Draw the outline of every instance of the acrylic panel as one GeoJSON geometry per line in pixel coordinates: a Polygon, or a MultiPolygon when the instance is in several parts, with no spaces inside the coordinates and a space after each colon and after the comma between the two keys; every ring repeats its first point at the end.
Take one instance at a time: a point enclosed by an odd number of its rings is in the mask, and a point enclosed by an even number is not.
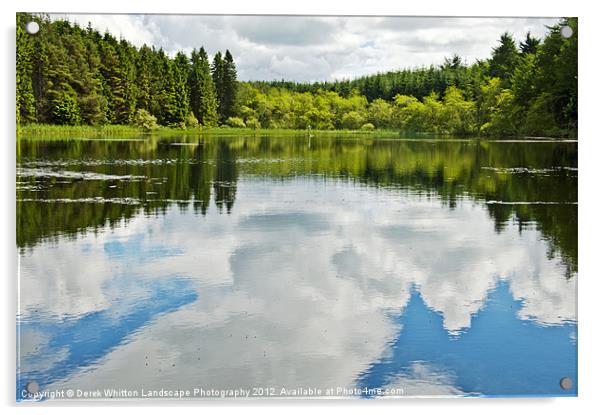
{"type": "Polygon", "coordinates": [[[577,28],[577,18],[490,18],[363,16],[86,15],[19,13],[16,20],[17,208],[18,287],[16,400],[20,401],[81,400],[344,398],[577,396],[577,364],[577,28]]]}

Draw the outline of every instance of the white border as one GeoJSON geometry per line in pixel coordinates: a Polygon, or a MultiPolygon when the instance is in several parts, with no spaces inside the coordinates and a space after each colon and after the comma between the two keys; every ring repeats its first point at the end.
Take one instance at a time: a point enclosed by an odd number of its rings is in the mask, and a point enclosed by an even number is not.
{"type": "MultiPolygon", "coordinates": [[[[589,412],[594,407],[600,407],[600,340],[600,299],[602,275],[598,271],[600,220],[595,214],[600,212],[600,165],[602,161],[602,139],[599,128],[601,94],[600,17],[593,2],[547,0],[540,2],[519,0],[487,1],[412,1],[372,0],[356,4],[345,1],[306,0],[295,2],[256,0],[217,1],[213,2],[170,0],[157,1],[141,0],[104,0],[100,2],[87,2],[67,0],[19,0],[18,4],[8,0],[1,3],[2,36],[1,77],[3,83],[0,110],[2,123],[1,152],[2,196],[0,200],[2,273],[2,324],[0,393],[2,406],[11,413],[46,412],[60,414],[82,412],[81,403],[64,407],[55,404],[31,407],[15,404],[15,323],[16,301],[15,192],[14,96],[15,90],[14,56],[15,50],[15,11],[114,13],[297,14],[495,16],[579,16],[579,305],[579,398],[541,399],[412,399],[376,402],[336,401],[305,401],[292,403],[287,401],[217,402],[180,402],[175,406],[178,411],[197,414],[206,410],[219,413],[234,410],[256,413],[270,412],[283,413],[329,412],[341,409],[351,414],[377,410],[396,414],[418,410],[427,412],[497,414],[512,411],[544,411],[548,414],[589,412]]],[[[118,414],[139,410],[152,414],[163,414],[172,404],[167,402],[145,404],[111,403],[109,410],[118,414]]],[[[96,404],[85,409],[86,413],[103,414],[107,412],[106,404],[96,404]]]]}

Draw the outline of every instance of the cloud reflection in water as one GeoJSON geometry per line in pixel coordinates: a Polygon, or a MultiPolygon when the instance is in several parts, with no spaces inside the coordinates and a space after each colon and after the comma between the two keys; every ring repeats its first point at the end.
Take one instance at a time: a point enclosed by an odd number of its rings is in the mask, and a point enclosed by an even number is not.
{"type": "MultiPolygon", "coordinates": [[[[576,275],[566,279],[566,266],[558,255],[549,255],[548,246],[535,228],[518,230],[512,223],[497,233],[485,207],[466,198],[449,209],[436,200],[323,179],[275,181],[246,178],[238,181],[237,206],[229,215],[219,215],[212,207],[205,217],[173,206],[162,216],[137,215],[124,225],[72,239],[43,243],[21,256],[21,301],[27,336],[22,337],[21,350],[44,350],[45,356],[60,356],[56,362],[70,361],[71,371],[62,370],[47,378],[52,387],[103,388],[189,388],[198,387],[231,388],[273,385],[278,388],[400,385],[413,394],[560,394],[559,377],[576,375],[575,346],[576,275]],[[89,316],[107,316],[117,308],[123,319],[108,327],[120,339],[90,359],[66,346],[86,336],[77,325],[60,327],[65,316],[82,325],[89,316]],[[137,281],[140,288],[185,283],[160,301],[126,281],[137,281]],[[72,330],[63,343],[52,339],[58,332],[72,330]]],[[[21,373],[46,376],[48,369],[37,369],[26,353],[21,360],[21,373]]]]}

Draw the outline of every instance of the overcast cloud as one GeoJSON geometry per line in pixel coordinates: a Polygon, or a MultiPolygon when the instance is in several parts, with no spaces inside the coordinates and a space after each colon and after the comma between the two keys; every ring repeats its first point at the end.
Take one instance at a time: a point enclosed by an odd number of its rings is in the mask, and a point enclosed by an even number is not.
{"type": "Polygon", "coordinates": [[[234,56],[240,80],[264,80],[283,79],[299,81],[314,81],[352,78],[376,72],[441,63],[445,57],[456,53],[469,63],[488,57],[501,33],[508,31],[520,42],[528,31],[538,37],[544,36],[547,31],[546,25],[553,25],[559,19],[541,18],[450,18],[422,17],[328,17],[306,16],[217,16],[163,15],[65,15],[52,15],[53,18],[65,18],[83,25],[90,23],[100,31],[108,30],[116,36],[122,36],[137,46],[147,44],[162,48],[172,55],[179,50],[188,51],[203,45],[210,55],[228,48],[234,56]]]}

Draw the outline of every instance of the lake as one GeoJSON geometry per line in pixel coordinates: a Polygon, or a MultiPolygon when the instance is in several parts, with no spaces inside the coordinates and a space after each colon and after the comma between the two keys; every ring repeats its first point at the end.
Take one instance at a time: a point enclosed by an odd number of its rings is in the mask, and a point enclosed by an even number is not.
{"type": "Polygon", "coordinates": [[[376,136],[257,136],[251,135],[146,137],[118,140],[19,140],[17,144],[17,243],[19,254],[19,286],[17,399],[31,399],[22,390],[35,381],[44,399],[93,398],[237,397],[321,397],[374,398],[404,396],[575,396],[577,392],[577,145],[576,141],[522,140],[387,139],[376,136]]]}

